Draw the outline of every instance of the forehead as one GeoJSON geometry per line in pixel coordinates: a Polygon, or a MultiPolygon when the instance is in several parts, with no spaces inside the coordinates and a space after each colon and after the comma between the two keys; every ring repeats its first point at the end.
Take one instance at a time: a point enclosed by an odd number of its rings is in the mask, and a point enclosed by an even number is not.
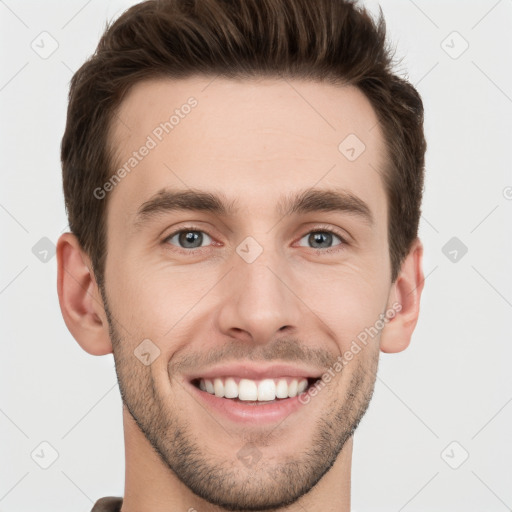
{"type": "Polygon", "coordinates": [[[274,208],[280,197],[294,191],[313,187],[326,189],[343,188],[370,204],[375,217],[385,213],[385,197],[380,173],[385,161],[383,136],[373,108],[362,92],[351,86],[342,87],[324,83],[284,79],[235,80],[216,77],[199,76],[180,80],[162,79],[142,82],[133,87],[123,101],[113,120],[110,141],[117,159],[115,171],[124,170],[109,194],[108,211],[120,213],[127,224],[135,222],[137,211],[150,197],[167,187],[175,189],[220,190],[228,200],[243,199],[241,212],[254,209],[262,216],[274,208]]]}

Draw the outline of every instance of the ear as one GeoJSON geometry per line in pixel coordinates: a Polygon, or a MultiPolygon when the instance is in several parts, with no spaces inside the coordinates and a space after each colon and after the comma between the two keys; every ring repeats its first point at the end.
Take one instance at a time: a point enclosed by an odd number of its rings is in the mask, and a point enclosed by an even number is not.
{"type": "Polygon", "coordinates": [[[393,310],[397,311],[394,317],[389,320],[382,331],[380,343],[380,349],[386,353],[394,353],[402,351],[408,347],[419,316],[420,300],[424,284],[424,276],[422,267],[423,245],[417,237],[404,261],[399,274],[390,291],[387,307],[387,311],[393,310]],[[401,308],[398,312],[396,304],[400,304],[401,308]]]}
{"type": "Polygon", "coordinates": [[[64,233],[58,240],[56,252],[58,267],[57,288],[60,306],[65,323],[73,337],[85,351],[93,355],[104,355],[112,352],[112,345],[110,340],[108,324],[101,295],[92,270],[92,266],[89,259],[81,247],[76,236],[71,233],[64,233]]]}

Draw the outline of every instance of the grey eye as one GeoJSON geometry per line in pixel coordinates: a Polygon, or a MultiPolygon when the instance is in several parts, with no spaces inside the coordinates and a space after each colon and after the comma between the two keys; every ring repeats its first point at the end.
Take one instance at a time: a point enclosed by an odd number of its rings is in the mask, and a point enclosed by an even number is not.
{"type": "Polygon", "coordinates": [[[186,229],[185,230],[181,230],[171,235],[167,239],[167,241],[174,245],[177,245],[181,248],[187,249],[191,249],[200,248],[205,240],[205,237],[211,241],[211,238],[204,231],[186,229]],[[177,243],[172,242],[175,239],[177,239],[177,243]]]}
{"type": "MultiPolygon", "coordinates": [[[[311,244],[310,246],[315,249],[321,249],[328,248],[332,247],[333,237],[339,239],[341,244],[343,241],[339,236],[331,232],[327,231],[314,231],[305,235],[301,240],[307,238],[307,243],[311,244]]],[[[334,245],[340,245],[339,243],[334,245]]]]}

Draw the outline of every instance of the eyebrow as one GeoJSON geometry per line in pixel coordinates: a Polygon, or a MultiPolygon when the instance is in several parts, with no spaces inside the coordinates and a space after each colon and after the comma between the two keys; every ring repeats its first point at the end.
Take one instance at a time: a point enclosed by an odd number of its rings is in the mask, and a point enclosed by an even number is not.
{"type": "MultiPolygon", "coordinates": [[[[134,224],[137,230],[152,219],[173,211],[197,211],[213,213],[219,216],[234,216],[239,210],[239,199],[228,201],[223,193],[215,193],[191,189],[183,190],[165,188],[161,190],[141,205],[136,214],[134,224]]],[[[284,217],[296,214],[303,214],[315,212],[342,212],[352,214],[359,217],[370,226],[373,226],[374,219],[369,207],[364,201],[347,190],[341,189],[315,189],[311,188],[283,196],[276,207],[277,216],[284,217]]]]}

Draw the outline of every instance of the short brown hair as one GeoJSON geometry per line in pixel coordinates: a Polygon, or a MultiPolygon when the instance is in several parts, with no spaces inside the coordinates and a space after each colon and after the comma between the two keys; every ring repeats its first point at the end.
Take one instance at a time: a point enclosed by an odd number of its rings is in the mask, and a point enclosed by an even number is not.
{"type": "Polygon", "coordinates": [[[388,229],[392,282],[396,280],[401,264],[417,235],[423,187],[426,144],[423,131],[423,103],[418,93],[411,83],[393,73],[393,53],[387,44],[385,23],[381,8],[376,22],[365,9],[348,0],[180,0],[149,0],[129,8],[111,25],[107,26],[95,52],[71,78],[66,129],[62,140],[61,153],[65,202],[70,228],[91,260],[98,285],[103,287],[106,252],[106,200],[98,200],[92,192],[103,185],[114,172],[114,150],[109,142],[112,120],[125,95],[133,85],[144,80],[163,77],[184,78],[194,75],[217,75],[230,78],[263,76],[296,78],[356,86],[365,94],[375,111],[383,131],[388,157],[382,174],[388,201],[388,229]]]}

